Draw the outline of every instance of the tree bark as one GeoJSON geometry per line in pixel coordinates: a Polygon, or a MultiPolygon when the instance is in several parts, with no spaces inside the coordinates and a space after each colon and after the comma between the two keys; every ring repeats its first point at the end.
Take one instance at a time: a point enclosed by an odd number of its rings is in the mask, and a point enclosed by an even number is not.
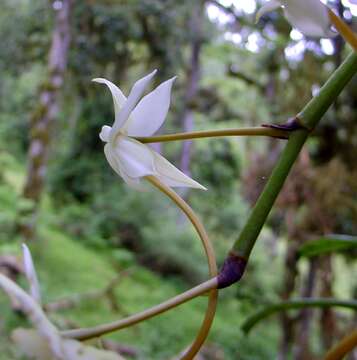
{"type": "MultiPolygon", "coordinates": [[[[336,339],[337,328],[337,324],[335,314],[332,308],[326,308],[321,311],[320,325],[321,329],[321,338],[323,346],[325,350],[330,349],[336,339]]],[[[333,277],[332,260],[331,256],[326,256],[322,261],[320,270],[321,284],[321,290],[320,297],[333,298],[333,290],[332,286],[333,282],[333,277]]]]}
{"type": "MultiPolygon", "coordinates": [[[[284,274],[283,287],[281,295],[282,300],[288,300],[293,293],[295,288],[296,278],[298,275],[297,263],[298,259],[298,254],[299,242],[292,240],[288,245],[287,251],[285,259],[285,270],[284,274]]],[[[279,360],[284,360],[288,359],[291,347],[294,337],[295,319],[290,315],[286,312],[283,312],[280,317],[281,321],[282,335],[278,357],[279,360]]]]}
{"type": "Polygon", "coordinates": [[[27,209],[26,213],[20,213],[20,224],[18,227],[19,232],[24,236],[27,241],[34,239],[36,231],[36,221],[38,209],[43,191],[47,169],[48,158],[51,140],[51,128],[58,114],[60,91],[64,82],[64,78],[68,60],[68,53],[70,41],[70,17],[72,4],[72,0],[62,0],[60,8],[56,9],[56,12],[51,44],[48,61],[48,75],[47,79],[41,86],[39,97],[39,104],[32,116],[30,124],[30,141],[28,153],[28,171],[23,192],[23,196],[27,199],[31,200],[32,204],[31,208],[27,209]],[[21,222],[21,217],[25,215],[25,220],[21,222]]]}
{"type": "MultiPolygon", "coordinates": [[[[190,24],[190,33],[192,34],[190,62],[187,73],[186,92],[185,90],[184,108],[182,118],[182,126],[184,132],[189,132],[193,130],[194,124],[194,117],[193,112],[195,101],[198,95],[200,75],[200,55],[203,41],[202,34],[203,6],[203,2],[199,1],[194,8],[190,24]]],[[[183,141],[180,163],[180,168],[186,175],[190,176],[190,164],[192,148],[192,140],[183,141]]]]}
{"type": "MultiPolygon", "coordinates": [[[[311,322],[313,314],[313,310],[307,308],[300,311],[299,318],[298,328],[297,332],[295,352],[294,357],[295,360],[307,360],[313,357],[310,352],[311,322]]],[[[313,295],[316,283],[316,276],[318,264],[316,259],[312,258],[309,262],[309,268],[307,276],[305,280],[305,286],[302,291],[302,298],[309,298],[313,297],[313,295]]]]}

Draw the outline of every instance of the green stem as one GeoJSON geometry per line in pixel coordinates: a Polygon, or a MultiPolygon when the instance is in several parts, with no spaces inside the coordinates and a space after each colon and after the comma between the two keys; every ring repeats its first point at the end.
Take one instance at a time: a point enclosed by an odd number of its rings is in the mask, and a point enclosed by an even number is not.
{"type": "Polygon", "coordinates": [[[171,134],[161,135],[150,137],[136,137],[135,139],[143,143],[167,142],[172,141],[186,140],[191,139],[206,138],[215,137],[238,136],[264,136],[281,138],[285,139],[289,138],[287,132],[282,130],[265,127],[251,127],[236,129],[228,129],[205,131],[200,131],[190,132],[171,134]]]}
{"type": "Polygon", "coordinates": [[[213,289],[217,289],[217,278],[212,278],[189,290],[166,301],[162,303],[123,319],[89,328],[85,328],[63,331],[61,332],[61,336],[74,339],[82,340],[86,340],[98,337],[108,333],[122,329],[153,317],[188,301],[196,297],[204,294],[213,289]]]}
{"type": "Polygon", "coordinates": [[[301,298],[282,302],[270,305],[257,312],[251,316],[245,321],[241,327],[244,332],[247,333],[258,323],[268,317],[278,312],[295,309],[317,307],[317,308],[340,307],[347,308],[352,310],[357,311],[357,301],[352,300],[348,301],[333,299],[321,298],[323,299],[301,298]]]}
{"type": "Polygon", "coordinates": [[[291,133],[289,139],[271,176],[259,198],[237,240],[234,244],[231,253],[242,258],[248,259],[258,236],[277,197],[281,190],[283,185],[309,134],[309,129],[313,129],[318,123],[321,118],[349,81],[357,71],[357,53],[352,53],[331,76],[324,86],[321,89],[318,95],[312,99],[298,115],[298,119],[301,125],[307,128],[302,128],[291,133]]]}

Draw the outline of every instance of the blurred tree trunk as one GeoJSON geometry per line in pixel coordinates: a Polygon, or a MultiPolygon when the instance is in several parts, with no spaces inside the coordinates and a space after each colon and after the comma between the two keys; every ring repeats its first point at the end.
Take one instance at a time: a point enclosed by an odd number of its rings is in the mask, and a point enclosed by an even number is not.
{"type": "MultiPolygon", "coordinates": [[[[335,314],[332,308],[326,308],[321,311],[320,325],[321,329],[321,338],[323,346],[325,350],[329,349],[333,344],[336,337],[337,330],[337,326],[335,314]]],[[[324,298],[333,298],[333,291],[332,287],[333,281],[333,275],[332,262],[331,256],[326,256],[321,260],[320,275],[321,285],[320,296],[324,298]]]]}
{"type": "MultiPolygon", "coordinates": [[[[281,297],[283,301],[288,300],[293,293],[295,288],[296,278],[298,274],[297,264],[298,260],[298,254],[299,242],[295,240],[289,241],[287,250],[285,258],[285,268],[282,292],[281,293],[281,297]]],[[[280,318],[281,320],[282,336],[278,358],[280,360],[284,360],[288,359],[290,351],[294,338],[294,329],[296,320],[290,315],[286,312],[282,312],[280,318]]]]}
{"type": "MultiPolygon", "coordinates": [[[[329,349],[332,345],[338,330],[337,328],[336,317],[332,309],[327,308],[323,310],[322,309],[320,321],[322,343],[325,349],[329,349]]],[[[320,263],[320,279],[321,285],[320,296],[328,298],[333,296],[333,277],[332,260],[331,256],[326,256],[320,263]]],[[[334,56],[335,70],[339,67],[342,61],[342,55],[345,43],[341,36],[337,36],[332,39],[334,50],[334,56]]],[[[345,8],[341,0],[338,0],[335,5],[337,12],[342,19],[345,8]]],[[[333,224],[330,228],[329,224],[325,225],[324,233],[327,234],[333,232],[333,224]]],[[[337,113],[340,107],[340,101],[338,98],[334,104],[334,111],[337,113]]]]}
{"type": "Polygon", "coordinates": [[[26,220],[22,221],[18,228],[19,232],[24,236],[26,240],[33,240],[36,230],[36,221],[38,209],[43,191],[46,175],[49,151],[51,140],[51,131],[52,125],[58,114],[60,91],[63,85],[65,72],[68,60],[68,52],[70,41],[70,20],[72,0],[62,0],[60,8],[56,9],[54,25],[51,44],[48,61],[48,77],[41,87],[39,97],[39,103],[32,116],[30,124],[30,140],[28,154],[28,170],[23,193],[24,197],[32,201],[31,209],[27,210],[25,214],[20,214],[20,220],[23,215],[26,215],[26,220]]]}
{"type": "MultiPolygon", "coordinates": [[[[187,70],[186,81],[186,88],[184,98],[184,108],[182,118],[182,126],[184,132],[189,132],[193,130],[194,126],[194,117],[193,110],[195,106],[195,101],[197,98],[199,88],[200,72],[200,55],[202,47],[203,38],[202,33],[203,9],[204,1],[198,1],[195,6],[190,21],[190,27],[189,31],[192,36],[190,47],[190,62],[187,70]]],[[[188,140],[183,142],[181,154],[180,165],[181,170],[186,174],[190,176],[190,164],[192,148],[192,140],[188,140]]]]}
{"type": "MultiPolygon", "coordinates": [[[[311,324],[313,310],[307,308],[300,311],[296,338],[295,343],[295,351],[294,360],[309,360],[313,357],[310,351],[311,324]]],[[[309,262],[309,268],[307,276],[304,282],[305,284],[301,294],[303,298],[309,298],[313,297],[316,281],[317,266],[318,264],[316,259],[312,258],[309,262]]]]}
{"type": "MultiPolygon", "coordinates": [[[[278,199],[278,205],[283,211],[288,239],[286,254],[285,258],[284,275],[281,296],[282,300],[288,300],[295,295],[299,273],[298,264],[300,246],[306,241],[306,229],[304,229],[304,219],[297,216],[297,210],[306,204],[311,196],[309,181],[311,177],[310,162],[309,152],[305,149],[301,154],[293,171],[291,181],[287,185],[278,199]]],[[[292,351],[294,353],[299,350],[296,345],[296,337],[300,335],[296,331],[299,324],[299,316],[293,316],[283,311],[281,318],[281,325],[282,337],[280,345],[279,359],[290,359],[292,351]]],[[[314,281],[308,277],[303,294],[307,296],[312,292],[314,281]]]]}

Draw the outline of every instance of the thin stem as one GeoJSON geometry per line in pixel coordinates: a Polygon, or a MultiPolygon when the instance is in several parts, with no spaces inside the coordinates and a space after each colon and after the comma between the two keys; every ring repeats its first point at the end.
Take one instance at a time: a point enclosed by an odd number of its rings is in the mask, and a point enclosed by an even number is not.
{"type": "Polygon", "coordinates": [[[200,237],[204,247],[207,256],[210,274],[212,277],[217,275],[217,269],[214,250],[206,231],[203,225],[195,213],[189,205],[172,189],[165,185],[154,176],[147,176],[146,179],[166,195],[183,211],[190,221],[196,230],[200,237]]]}
{"type": "Polygon", "coordinates": [[[281,155],[279,160],[272,173],[269,180],[266,185],[250,215],[238,238],[234,244],[231,252],[247,260],[255,244],[257,238],[284,183],[310,132],[318,123],[321,118],[349,81],[357,71],[357,53],[352,53],[331,76],[324,86],[320,90],[319,94],[313,98],[305,107],[298,116],[302,129],[291,132],[289,139],[281,155]]]}
{"type": "Polygon", "coordinates": [[[128,327],[155,316],[186,302],[211,290],[217,288],[217,278],[215,277],[189,290],[166,301],[162,303],[123,319],[109,323],[90,328],[84,328],[65,331],[61,332],[62,336],[69,338],[81,340],[86,340],[98,337],[108,333],[113,332],[128,327]]]}
{"type": "MultiPolygon", "coordinates": [[[[186,215],[198,233],[204,247],[208,263],[210,276],[213,277],[217,276],[217,268],[214,250],[203,225],[193,210],[177,193],[153,176],[148,176],[147,179],[162,192],[170,198],[186,215]]],[[[188,360],[193,359],[200,349],[207,337],[214,318],[217,304],[218,290],[215,288],[210,291],[208,304],[204,320],[201,326],[200,330],[191,346],[185,351],[181,358],[183,360],[188,360]]]]}
{"type": "Polygon", "coordinates": [[[356,330],[342,338],[338,344],[330,350],[329,350],[327,354],[325,355],[324,360],[341,360],[356,347],[357,347],[357,328],[356,330]]]}
{"type": "Polygon", "coordinates": [[[287,132],[282,130],[265,127],[246,127],[248,128],[228,129],[219,130],[201,131],[190,132],[171,134],[161,135],[150,137],[136,137],[135,139],[143,143],[167,142],[172,141],[186,140],[191,139],[206,138],[215,137],[238,136],[265,136],[285,139],[289,138],[287,132]]]}
{"type": "Polygon", "coordinates": [[[331,21],[340,34],[344,39],[347,43],[349,43],[354,50],[357,51],[357,37],[356,35],[345,22],[330,9],[328,7],[328,11],[329,17],[331,21]]]}
{"type": "Polygon", "coordinates": [[[261,321],[270,316],[278,312],[290,310],[295,309],[316,307],[321,308],[340,307],[357,311],[357,301],[349,300],[342,300],[322,298],[301,298],[299,299],[294,299],[268,305],[262,309],[258,311],[245,320],[241,327],[244,332],[247,333],[256,325],[261,321]]]}

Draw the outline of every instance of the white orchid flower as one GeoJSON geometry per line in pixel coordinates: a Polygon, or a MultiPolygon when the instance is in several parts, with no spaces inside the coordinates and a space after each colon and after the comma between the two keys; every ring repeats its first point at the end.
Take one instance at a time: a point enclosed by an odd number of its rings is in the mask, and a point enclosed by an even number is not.
{"type": "Polygon", "coordinates": [[[40,292],[35,268],[33,264],[30,252],[26,245],[23,245],[23,259],[26,276],[29,282],[31,295],[26,292],[21,288],[11,279],[0,273],[0,286],[8,295],[11,299],[15,299],[19,308],[28,318],[34,327],[30,329],[17,328],[12,332],[11,337],[13,341],[22,352],[29,358],[39,360],[124,360],[120,355],[110,351],[101,350],[83,344],[79,341],[62,337],[59,331],[50,321],[42,309],[40,303],[40,292]]]}
{"type": "Polygon", "coordinates": [[[107,85],[112,95],[114,104],[115,118],[113,126],[103,126],[99,138],[106,143],[104,149],[105,155],[110,165],[116,173],[122,177],[126,183],[135,188],[140,188],[142,178],[151,175],[157,178],[163,183],[171,187],[191,187],[207,190],[203,186],[183,173],[150,147],[134,139],[133,137],[148,137],[154,134],[162,125],[165,120],[170,104],[170,98],[172,85],[176,76],[164,82],[146,96],[142,97],[145,90],[156,73],[156,70],[134,83],[127,99],[119,88],[111,82],[102,78],[93,79],[93,81],[107,85]]]}
{"type": "Polygon", "coordinates": [[[270,0],[263,5],[256,14],[257,21],[265,14],[282,7],[284,11],[285,16],[291,25],[303,33],[304,35],[314,37],[331,37],[336,36],[336,33],[331,30],[331,24],[327,7],[318,0],[270,0]]]}

